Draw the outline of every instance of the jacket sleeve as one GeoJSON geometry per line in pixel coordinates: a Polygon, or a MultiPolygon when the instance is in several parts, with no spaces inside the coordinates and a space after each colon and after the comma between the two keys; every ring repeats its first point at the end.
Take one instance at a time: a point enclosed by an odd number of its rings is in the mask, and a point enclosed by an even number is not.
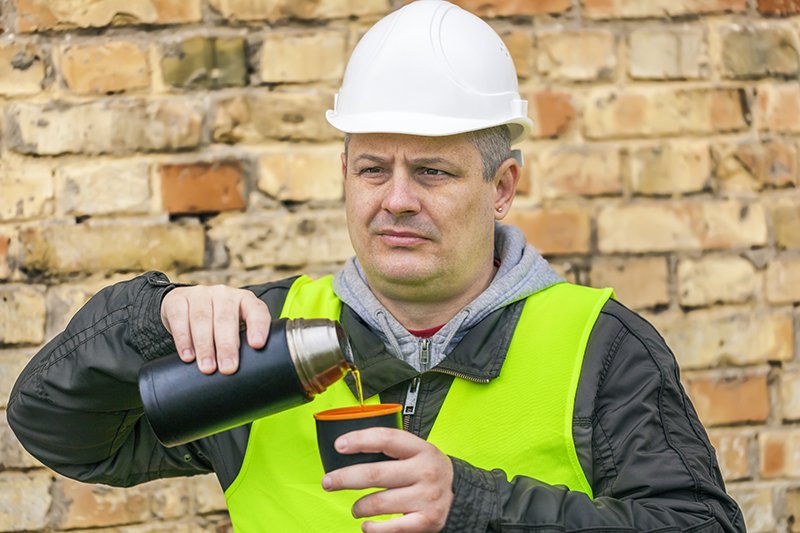
{"type": "Polygon", "coordinates": [[[166,291],[174,287],[163,274],[151,272],[140,277],[105,288],[93,297],[73,318],[65,330],[49,342],[29,363],[18,378],[9,398],[7,413],[8,422],[23,446],[44,464],[63,475],[83,481],[127,486],[158,478],[211,472],[210,466],[196,444],[166,449],[157,440],[144,417],[137,385],[138,370],[145,361],[174,352],[173,340],[160,321],[160,302],[166,291]]]}
{"type": "Polygon", "coordinates": [[[576,427],[582,424],[591,427],[591,436],[581,445],[592,449],[578,451],[589,458],[582,462],[595,497],[521,476],[509,480],[502,470],[482,470],[453,457],[455,499],[445,531],[523,532],[528,531],[637,531],[745,532],[745,527],[740,509],[726,493],[713,448],[679,380],[678,367],[674,357],[658,333],[645,321],[616,302],[608,302],[591,336],[582,373],[576,405],[576,427]],[[586,418],[581,421],[577,404],[582,401],[589,404],[586,418]]]}

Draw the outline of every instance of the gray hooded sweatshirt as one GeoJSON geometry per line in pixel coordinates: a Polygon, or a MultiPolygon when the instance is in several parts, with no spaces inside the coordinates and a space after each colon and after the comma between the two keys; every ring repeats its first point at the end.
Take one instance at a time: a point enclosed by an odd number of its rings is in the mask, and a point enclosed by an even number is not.
{"type": "Polygon", "coordinates": [[[563,280],[549,265],[536,249],[527,243],[521,230],[513,226],[495,223],[495,257],[499,260],[500,265],[490,285],[476,298],[464,307],[425,343],[427,347],[427,358],[422,358],[421,339],[411,334],[377,299],[369,288],[363,271],[356,257],[351,258],[333,279],[333,289],[337,296],[357,313],[382,339],[389,353],[406,362],[420,372],[436,367],[472,327],[492,312],[563,280]]]}

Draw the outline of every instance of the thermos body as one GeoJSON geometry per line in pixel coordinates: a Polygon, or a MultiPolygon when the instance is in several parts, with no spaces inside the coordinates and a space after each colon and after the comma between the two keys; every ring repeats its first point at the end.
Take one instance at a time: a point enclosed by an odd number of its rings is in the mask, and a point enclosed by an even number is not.
{"type": "Polygon", "coordinates": [[[139,388],[145,414],[159,441],[170,447],[196,440],[308,402],[345,374],[352,366],[352,356],[347,338],[338,322],[321,319],[280,319],[272,322],[266,346],[258,351],[248,346],[244,331],[240,336],[240,358],[238,371],[232,375],[202,374],[194,363],[184,363],[176,354],[151,361],[143,365],[139,373],[139,388]]]}

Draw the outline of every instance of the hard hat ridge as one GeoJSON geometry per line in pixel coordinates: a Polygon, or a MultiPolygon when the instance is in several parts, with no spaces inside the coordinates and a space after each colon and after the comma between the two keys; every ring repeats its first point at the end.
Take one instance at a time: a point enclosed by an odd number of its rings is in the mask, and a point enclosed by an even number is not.
{"type": "Polygon", "coordinates": [[[520,98],[513,61],[503,42],[490,26],[474,15],[444,0],[417,0],[383,18],[365,34],[354,50],[347,67],[342,86],[335,99],[334,108],[326,113],[327,120],[339,130],[350,133],[400,133],[431,136],[450,135],[507,124],[511,131],[512,143],[526,138],[532,124],[527,115],[527,102],[520,98]]]}

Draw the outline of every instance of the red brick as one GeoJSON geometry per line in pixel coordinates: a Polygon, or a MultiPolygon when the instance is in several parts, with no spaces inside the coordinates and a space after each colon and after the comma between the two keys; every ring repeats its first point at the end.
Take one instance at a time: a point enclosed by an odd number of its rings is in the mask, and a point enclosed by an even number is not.
{"type": "Polygon", "coordinates": [[[455,0],[452,2],[469,11],[482,17],[489,17],[523,15],[532,15],[550,13],[559,13],[569,11],[572,3],[570,0],[455,0]]]}
{"type": "Polygon", "coordinates": [[[800,431],[783,430],[765,430],[759,434],[760,454],[760,468],[762,478],[791,477],[800,477],[800,439],[800,431]]]}
{"type": "Polygon", "coordinates": [[[10,274],[10,269],[8,260],[8,256],[10,241],[10,237],[4,235],[0,235],[0,279],[6,279],[10,274]]]}
{"type": "Polygon", "coordinates": [[[509,223],[514,224],[521,228],[528,240],[542,253],[551,255],[566,254],[584,254],[590,252],[591,227],[590,218],[587,210],[578,208],[554,208],[532,211],[512,211],[508,219],[509,223]]]}
{"type": "Polygon", "coordinates": [[[752,375],[726,378],[710,376],[689,378],[687,384],[687,391],[692,400],[703,423],[709,426],[715,426],[751,422],[766,422],[770,412],[768,387],[766,375],[752,375]]]}
{"type": "Polygon", "coordinates": [[[758,0],[758,11],[764,14],[773,15],[781,15],[796,14],[800,13],[800,0],[758,0]]]}
{"type": "Polygon", "coordinates": [[[570,94],[548,91],[542,91],[529,96],[532,118],[534,122],[534,135],[542,137],[558,137],[566,131],[572,123],[576,115],[576,111],[572,103],[570,94]]]}
{"type": "Polygon", "coordinates": [[[163,165],[160,170],[161,174],[162,196],[164,209],[171,214],[214,212],[243,209],[245,207],[243,170],[239,162],[217,162],[212,163],[172,164],[163,165]]]}

